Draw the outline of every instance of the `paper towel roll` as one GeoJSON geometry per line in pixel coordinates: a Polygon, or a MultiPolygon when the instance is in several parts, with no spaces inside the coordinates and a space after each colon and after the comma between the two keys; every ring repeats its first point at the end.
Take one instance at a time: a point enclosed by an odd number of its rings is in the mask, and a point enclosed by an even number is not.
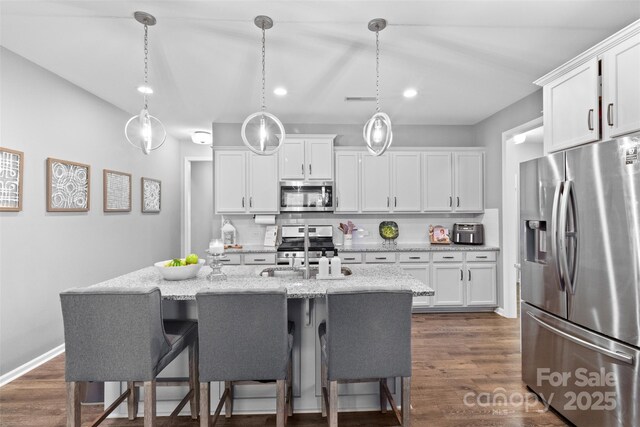
{"type": "Polygon", "coordinates": [[[273,225],[276,223],[275,219],[275,215],[255,215],[255,222],[256,224],[267,225],[273,225]]]}

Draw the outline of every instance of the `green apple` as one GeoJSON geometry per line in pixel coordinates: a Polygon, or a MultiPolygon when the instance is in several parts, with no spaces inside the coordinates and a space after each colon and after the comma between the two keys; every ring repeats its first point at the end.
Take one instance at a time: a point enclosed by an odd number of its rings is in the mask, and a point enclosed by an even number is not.
{"type": "Polygon", "coordinates": [[[189,254],[186,258],[186,264],[197,264],[198,262],[198,256],[195,254],[189,254]]]}

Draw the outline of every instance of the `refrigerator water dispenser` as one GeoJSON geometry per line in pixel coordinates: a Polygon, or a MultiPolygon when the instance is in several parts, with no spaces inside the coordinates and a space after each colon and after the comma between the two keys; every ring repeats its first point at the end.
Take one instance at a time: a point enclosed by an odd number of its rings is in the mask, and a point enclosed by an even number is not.
{"type": "Polygon", "coordinates": [[[525,221],[524,252],[525,261],[537,263],[546,264],[547,252],[546,221],[534,220],[525,221]]]}

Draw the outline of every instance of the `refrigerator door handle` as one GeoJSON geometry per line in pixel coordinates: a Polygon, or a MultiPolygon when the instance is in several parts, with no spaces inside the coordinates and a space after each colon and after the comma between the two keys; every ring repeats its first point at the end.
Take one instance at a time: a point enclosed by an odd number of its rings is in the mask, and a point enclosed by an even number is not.
{"type": "Polygon", "coordinates": [[[565,291],[565,287],[563,277],[563,273],[560,265],[559,250],[558,214],[560,206],[559,205],[559,201],[562,190],[563,182],[558,182],[555,189],[553,202],[551,224],[551,251],[552,255],[555,259],[555,267],[559,285],[560,291],[565,291]]]}
{"type": "Polygon", "coordinates": [[[541,326],[546,329],[574,343],[607,356],[628,364],[634,366],[634,357],[625,353],[610,350],[574,336],[555,327],[548,324],[529,311],[526,313],[541,326]]]}
{"type": "Polygon", "coordinates": [[[575,290],[569,267],[567,249],[567,220],[569,205],[569,200],[572,190],[572,181],[565,181],[562,193],[559,210],[558,231],[558,252],[557,259],[560,265],[561,274],[566,288],[573,294],[575,294],[575,290]]]}

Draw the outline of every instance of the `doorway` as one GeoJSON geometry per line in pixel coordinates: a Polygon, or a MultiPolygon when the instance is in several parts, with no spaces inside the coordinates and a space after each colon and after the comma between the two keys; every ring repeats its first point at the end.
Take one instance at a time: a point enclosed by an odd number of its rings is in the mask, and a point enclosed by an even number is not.
{"type": "Polygon", "coordinates": [[[208,247],[213,231],[213,162],[211,157],[186,157],[184,162],[183,191],[183,215],[182,248],[183,256],[195,252],[201,259],[206,257],[205,251],[208,247]]]}
{"type": "Polygon", "coordinates": [[[503,160],[502,175],[503,179],[502,200],[503,207],[502,212],[502,239],[503,261],[502,265],[503,289],[503,315],[507,317],[518,317],[519,297],[518,287],[519,282],[519,165],[523,162],[544,156],[543,133],[543,121],[541,117],[509,130],[503,133],[503,145],[502,156],[503,160]]]}

